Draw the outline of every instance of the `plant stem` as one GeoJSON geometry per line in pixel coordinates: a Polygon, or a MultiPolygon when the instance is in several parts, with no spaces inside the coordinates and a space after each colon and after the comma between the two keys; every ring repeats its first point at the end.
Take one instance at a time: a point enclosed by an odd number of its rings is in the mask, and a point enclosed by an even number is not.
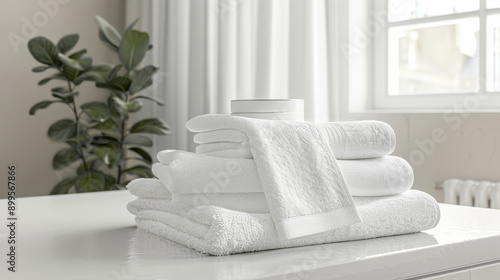
{"type": "MultiPolygon", "coordinates": [[[[78,150],[81,156],[84,167],[86,171],[89,171],[89,169],[84,156],[83,151],[80,145],[79,132],[79,121],[80,119],[76,109],[76,104],[74,99],[73,97],[72,103],[72,107],[76,123],[76,137],[78,150]]],[[[74,88],[71,85],[70,80],[67,80],[69,90],[71,91],[72,93],[74,88]]]]}
{"type": "MultiPolygon", "coordinates": [[[[125,137],[125,133],[126,121],[127,120],[123,119],[121,125],[121,132],[119,146],[120,150],[120,154],[122,157],[124,156],[123,143],[125,137]]],[[[120,163],[119,162],[118,167],[117,184],[120,184],[122,172],[122,164],[120,163]]],[[[128,103],[129,99],[128,95],[126,95],[126,99],[125,102],[128,103]]]]}

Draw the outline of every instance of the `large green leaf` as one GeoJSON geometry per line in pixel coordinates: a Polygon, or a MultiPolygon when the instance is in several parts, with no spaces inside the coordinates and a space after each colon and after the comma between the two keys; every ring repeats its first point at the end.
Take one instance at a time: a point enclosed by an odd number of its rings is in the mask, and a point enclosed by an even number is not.
{"type": "Polygon", "coordinates": [[[80,70],[76,70],[70,67],[67,67],[65,64],[63,67],[63,73],[65,77],[71,81],[74,81],[76,77],[80,74],[81,71],[80,70]]]}
{"type": "Polygon", "coordinates": [[[152,84],[152,77],[154,73],[158,70],[158,68],[150,65],[136,72],[132,80],[129,91],[132,95],[133,94],[142,90],[148,87],[152,84]]]}
{"type": "Polygon", "coordinates": [[[130,128],[130,132],[133,133],[148,133],[162,135],[166,135],[170,131],[169,127],[160,120],[156,118],[151,118],[153,119],[145,119],[140,121],[136,123],[130,128]]]}
{"type": "Polygon", "coordinates": [[[72,59],[61,53],[59,53],[58,56],[59,59],[65,66],[70,68],[74,70],[82,71],[86,70],[90,68],[92,64],[92,60],[91,56],[83,55],[76,59],[72,59]]]}
{"type": "Polygon", "coordinates": [[[76,136],[76,131],[77,125],[73,120],[69,119],[64,119],[56,122],[49,127],[48,134],[49,138],[54,141],[63,142],[70,138],[72,138],[76,136]]]}
{"type": "Polygon", "coordinates": [[[110,118],[103,122],[99,122],[91,127],[91,128],[103,131],[110,131],[108,130],[116,131],[120,129],[119,127],[112,118],[110,118]]]}
{"type": "Polygon", "coordinates": [[[134,101],[128,102],[126,104],[127,112],[129,113],[133,113],[138,111],[143,107],[143,103],[139,100],[134,101]]]}
{"type": "Polygon", "coordinates": [[[82,157],[79,154],[75,149],[71,148],[66,148],[59,151],[55,154],[53,158],[52,165],[53,169],[59,170],[60,169],[67,166],[82,157]]]}
{"type": "Polygon", "coordinates": [[[162,106],[164,105],[163,101],[160,100],[153,97],[148,96],[144,95],[137,95],[133,96],[130,100],[141,99],[145,99],[153,101],[159,105],[162,106]]]}
{"type": "Polygon", "coordinates": [[[75,184],[75,188],[77,192],[85,192],[102,191],[104,188],[105,179],[105,175],[103,173],[96,171],[88,171],[79,175],[76,180],[75,184]]]}
{"type": "Polygon", "coordinates": [[[118,188],[116,186],[116,181],[115,177],[109,175],[105,175],[105,185],[104,189],[107,190],[117,190],[118,188]]]}
{"type": "Polygon", "coordinates": [[[51,41],[44,37],[35,37],[28,42],[28,47],[30,52],[35,59],[40,62],[47,65],[57,65],[57,49],[55,45],[51,41]]]}
{"type": "Polygon", "coordinates": [[[120,160],[121,156],[121,150],[118,145],[109,143],[111,144],[109,144],[96,146],[94,149],[94,153],[100,161],[106,165],[110,168],[111,168],[120,160]]]}
{"type": "Polygon", "coordinates": [[[136,147],[133,147],[128,149],[136,153],[142,157],[147,163],[152,163],[152,159],[148,152],[140,148],[136,147]]]}
{"type": "Polygon", "coordinates": [[[109,118],[111,113],[106,103],[100,102],[89,102],[80,106],[82,110],[86,113],[89,118],[96,121],[102,122],[108,119],[109,118]]]}
{"type": "Polygon", "coordinates": [[[110,96],[108,99],[108,105],[109,105],[112,112],[121,116],[125,115],[127,111],[127,107],[125,102],[121,99],[118,97],[114,96],[110,96]]]}
{"type": "Polygon", "coordinates": [[[108,22],[103,18],[99,16],[96,15],[95,17],[98,23],[99,29],[99,35],[101,39],[102,40],[110,45],[113,49],[118,50],[122,40],[122,38],[118,31],[108,22]]]}
{"type": "Polygon", "coordinates": [[[72,147],[76,149],[82,146],[87,146],[93,138],[87,133],[86,129],[82,123],[80,123],[79,128],[80,131],[77,136],[66,139],[66,143],[72,147]]]}
{"type": "Polygon", "coordinates": [[[79,91],[71,92],[68,87],[57,87],[51,89],[52,93],[53,96],[62,100],[67,103],[71,103],[73,99],[72,98],[79,95],[79,91]]]}
{"type": "Polygon", "coordinates": [[[30,115],[34,115],[37,110],[46,108],[52,104],[55,103],[62,103],[62,101],[58,100],[47,100],[39,102],[32,106],[29,112],[30,115]]]}
{"type": "Polygon", "coordinates": [[[124,36],[118,51],[120,60],[128,71],[132,70],[141,62],[145,55],[148,49],[149,45],[149,34],[135,30],[129,30],[124,36]]]}
{"type": "Polygon", "coordinates": [[[92,139],[92,138],[86,130],[86,129],[82,123],[80,123],[79,128],[80,131],[77,136],[69,138],[65,141],[68,145],[76,149],[77,148],[88,145],[92,139]]]}
{"type": "Polygon", "coordinates": [[[50,193],[50,195],[67,194],[71,187],[75,184],[76,178],[68,178],[61,181],[53,187],[53,188],[50,193]]]}
{"type": "Polygon", "coordinates": [[[115,145],[119,145],[119,140],[117,137],[107,134],[102,133],[104,134],[97,136],[92,139],[92,145],[106,145],[110,144],[115,145]]]}
{"type": "Polygon", "coordinates": [[[37,73],[42,72],[50,68],[51,67],[45,66],[39,66],[32,68],[32,72],[37,73]]]}
{"type": "Polygon", "coordinates": [[[106,88],[110,89],[117,90],[124,92],[128,91],[129,87],[130,87],[131,81],[129,78],[122,76],[118,76],[112,79],[112,80],[105,83],[96,83],[96,87],[106,88]]]}
{"type": "Polygon", "coordinates": [[[68,103],[71,103],[74,97],[79,95],[79,92],[77,91],[73,92],[63,93],[55,93],[57,92],[52,93],[52,97],[53,96],[57,98],[61,98],[59,99],[63,100],[68,103]]]}
{"type": "Polygon", "coordinates": [[[125,170],[124,169],[122,173],[138,176],[136,177],[149,178],[155,177],[154,176],[150,168],[146,166],[140,165],[138,165],[125,170]]]}
{"type": "MultiPolygon", "coordinates": [[[[97,170],[101,163],[98,159],[94,159],[89,162],[85,163],[87,164],[87,168],[89,168],[89,171],[97,170]]],[[[78,175],[79,175],[87,171],[85,168],[84,163],[80,164],[76,171],[78,175]]]]}
{"type": "Polygon", "coordinates": [[[45,84],[54,79],[61,80],[62,80],[66,81],[66,77],[63,75],[59,73],[55,74],[54,74],[49,77],[43,79],[38,82],[39,87],[40,86],[45,84]]]}
{"type": "Polygon", "coordinates": [[[83,72],[77,77],[75,79],[75,83],[80,83],[85,80],[89,81],[93,81],[99,83],[105,83],[108,76],[111,70],[112,69],[110,65],[95,65],[90,68],[90,69],[83,72]]]}
{"type": "Polygon", "coordinates": [[[87,50],[86,49],[82,49],[82,50],[77,51],[70,55],[68,57],[72,59],[77,59],[81,57],[83,55],[87,53],[87,50]]]}
{"type": "Polygon", "coordinates": [[[71,35],[67,35],[60,39],[58,43],[57,44],[57,48],[59,51],[60,52],[64,54],[66,53],[76,45],[79,39],[79,35],[77,34],[69,34],[71,35]]]}
{"type": "Polygon", "coordinates": [[[56,87],[51,89],[52,92],[62,93],[66,93],[70,92],[70,89],[66,86],[59,86],[61,87],[56,87]]]}
{"type": "Polygon", "coordinates": [[[117,65],[116,65],[109,74],[108,79],[111,80],[115,78],[120,70],[122,69],[123,65],[121,64],[117,65]]]}
{"type": "Polygon", "coordinates": [[[123,142],[123,144],[131,145],[135,145],[147,147],[151,147],[153,143],[151,139],[149,137],[141,135],[135,134],[130,134],[126,136],[123,142]]]}

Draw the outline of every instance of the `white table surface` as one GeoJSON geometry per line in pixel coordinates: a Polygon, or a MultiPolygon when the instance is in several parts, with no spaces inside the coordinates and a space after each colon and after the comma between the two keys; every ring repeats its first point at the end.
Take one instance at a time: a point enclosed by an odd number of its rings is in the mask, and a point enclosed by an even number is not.
{"type": "Polygon", "coordinates": [[[3,222],[0,231],[0,279],[35,279],[39,280],[76,279],[132,280],[151,279],[357,279],[402,279],[466,267],[477,264],[500,260],[500,211],[496,210],[447,205],[441,205],[442,215],[440,224],[434,229],[421,233],[359,241],[258,252],[221,257],[207,256],[172,242],[137,229],[132,215],[128,213],[124,206],[134,198],[126,191],[25,198],[18,199],[18,232],[17,273],[7,272],[6,254],[7,246],[7,209],[6,200],[0,200],[0,218],[3,222]]]}

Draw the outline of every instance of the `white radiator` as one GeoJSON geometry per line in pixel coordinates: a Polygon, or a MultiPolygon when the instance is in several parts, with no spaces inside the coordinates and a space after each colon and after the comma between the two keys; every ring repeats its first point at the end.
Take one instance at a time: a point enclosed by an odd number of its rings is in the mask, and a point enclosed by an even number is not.
{"type": "Polygon", "coordinates": [[[443,182],[444,196],[444,203],[450,204],[470,206],[489,208],[500,209],[500,182],[479,181],[471,180],[450,179],[443,182]]]}

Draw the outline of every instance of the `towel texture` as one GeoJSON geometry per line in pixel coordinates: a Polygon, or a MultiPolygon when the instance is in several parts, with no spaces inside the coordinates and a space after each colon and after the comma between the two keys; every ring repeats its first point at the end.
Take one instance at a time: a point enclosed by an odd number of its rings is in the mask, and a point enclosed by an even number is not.
{"type": "Polygon", "coordinates": [[[440,214],[437,202],[429,194],[412,190],[399,195],[380,197],[358,197],[354,199],[363,222],[329,231],[316,235],[289,240],[279,240],[272,218],[269,214],[254,214],[234,211],[214,206],[202,206],[188,210],[176,207],[167,199],[156,199],[140,198],[129,203],[128,208],[131,213],[135,215],[138,227],[145,230],[208,254],[217,255],[223,255],[246,252],[300,246],[404,234],[416,232],[433,228],[438,223],[440,214]]]}
{"type": "Polygon", "coordinates": [[[328,137],[320,127],[311,123],[263,120],[224,115],[204,115],[193,118],[186,123],[186,127],[193,132],[211,131],[221,129],[233,129],[241,131],[247,135],[256,166],[276,229],[281,239],[286,240],[315,234],[354,224],[360,221],[358,213],[336,160],[332,155],[328,137]]]}
{"type": "Polygon", "coordinates": [[[167,199],[171,199],[171,194],[159,180],[154,178],[140,178],[132,181],[126,186],[130,193],[135,196],[144,198],[167,199]]]}
{"type": "Polygon", "coordinates": [[[222,142],[210,143],[199,145],[196,148],[196,152],[199,153],[207,153],[221,151],[228,150],[232,150],[243,151],[250,150],[249,144],[250,143],[246,141],[244,142],[239,143],[227,142],[222,142]]]}
{"type": "Polygon", "coordinates": [[[201,132],[194,135],[194,142],[198,144],[204,144],[220,142],[232,142],[237,143],[248,142],[248,138],[245,133],[236,130],[228,129],[220,129],[222,130],[209,131],[205,132],[201,132]]]}
{"type": "Polygon", "coordinates": [[[193,208],[198,206],[207,205],[211,205],[225,208],[231,210],[252,213],[265,213],[269,214],[269,208],[264,193],[234,193],[212,194],[174,194],[172,196],[172,201],[173,205],[187,209],[193,208]]]}
{"type": "MultiPolygon", "coordinates": [[[[359,159],[380,157],[391,154],[394,150],[396,142],[394,131],[388,124],[377,121],[357,121],[355,122],[336,122],[320,124],[317,125],[327,136],[333,153],[337,159],[359,159]]],[[[195,149],[199,153],[209,154],[213,156],[237,158],[251,158],[250,148],[248,146],[248,138],[242,131],[228,129],[212,130],[208,130],[195,134],[195,142],[201,144],[195,149]]]]}
{"type": "MultiPolygon", "coordinates": [[[[262,193],[263,189],[254,161],[250,159],[227,159],[180,151],[160,151],[157,156],[160,162],[153,165],[153,172],[171,192],[176,193],[194,194],[223,193],[262,193]]],[[[411,166],[403,159],[392,156],[361,160],[339,160],[338,164],[347,183],[351,196],[379,196],[399,194],[410,189],[413,183],[413,172],[411,166]]]]}

